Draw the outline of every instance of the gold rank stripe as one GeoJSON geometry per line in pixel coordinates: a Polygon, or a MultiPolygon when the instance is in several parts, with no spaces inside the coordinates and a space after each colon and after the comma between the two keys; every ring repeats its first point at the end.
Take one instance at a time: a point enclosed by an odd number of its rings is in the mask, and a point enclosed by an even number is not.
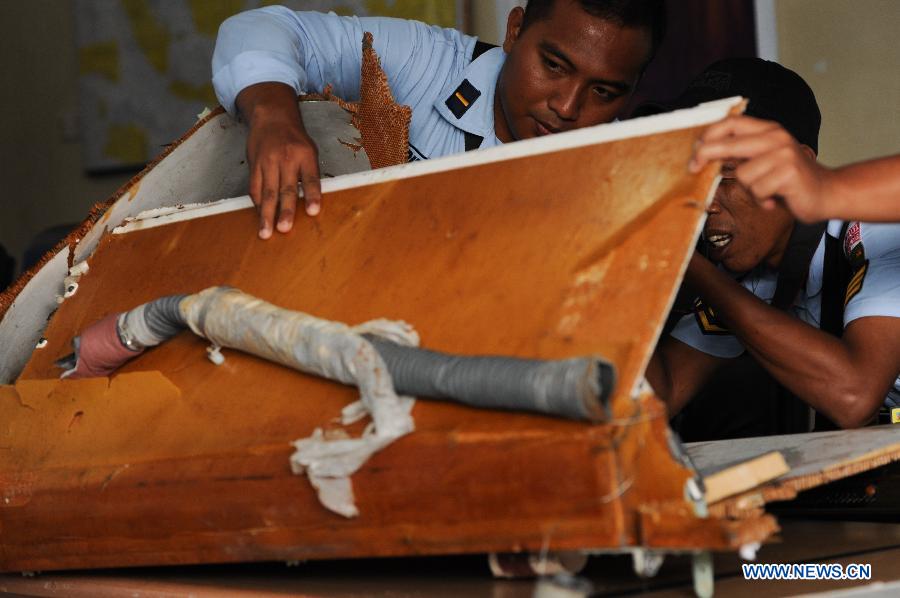
{"type": "Polygon", "coordinates": [[[850,283],[847,288],[847,294],[851,294],[857,292],[861,288],[862,284],[862,280],[861,279],[855,280],[850,283]]]}
{"type": "Polygon", "coordinates": [[[868,262],[861,267],[851,279],[849,283],[846,291],[844,305],[846,306],[850,299],[851,299],[861,290],[864,278],[867,271],[868,262]]]}
{"type": "Polygon", "coordinates": [[[458,90],[454,95],[463,105],[464,107],[468,107],[469,103],[458,90]]]}
{"type": "Polygon", "coordinates": [[[729,333],[730,331],[711,322],[708,315],[705,311],[698,312],[698,316],[701,321],[701,326],[704,331],[708,332],[729,333]]]}
{"type": "Polygon", "coordinates": [[[861,281],[865,274],[867,270],[867,264],[864,264],[862,268],[859,269],[851,279],[849,286],[851,286],[861,281]]]}
{"type": "Polygon", "coordinates": [[[861,289],[861,283],[859,285],[848,287],[847,291],[845,295],[844,306],[846,307],[849,302],[861,289]]]}

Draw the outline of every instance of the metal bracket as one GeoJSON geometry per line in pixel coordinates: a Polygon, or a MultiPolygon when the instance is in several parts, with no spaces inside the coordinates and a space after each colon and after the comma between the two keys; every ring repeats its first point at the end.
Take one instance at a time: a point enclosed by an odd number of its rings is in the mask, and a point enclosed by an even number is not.
{"type": "Polygon", "coordinates": [[[693,553],[692,564],[692,572],[694,591],[698,598],[712,598],[714,591],[714,570],[712,553],[709,551],[702,551],[693,553]]]}
{"type": "Polygon", "coordinates": [[[645,579],[651,578],[656,576],[665,559],[665,553],[642,548],[637,548],[632,551],[633,565],[634,571],[638,577],[645,579]]]}

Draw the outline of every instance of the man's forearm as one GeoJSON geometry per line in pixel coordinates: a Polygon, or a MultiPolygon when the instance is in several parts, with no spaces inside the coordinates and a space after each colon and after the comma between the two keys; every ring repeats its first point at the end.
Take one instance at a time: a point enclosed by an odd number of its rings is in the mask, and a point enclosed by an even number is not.
{"type": "Polygon", "coordinates": [[[845,166],[832,172],[831,183],[822,208],[828,218],[872,222],[900,222],[900,155],[845,166]]]}
{"type": "Polygon", "coordinates": [[[658,348],[652,355],[645,372],[645,377],[647,381],[653,389],[657,397],[669,406],[670,413],[676,413],[682,407],[675,408],[671,407],[672,393],[671,380],[667,364],[660,348],[658,348]]]}
{"type": "Polygon", "coordinates": [[[717,316],[741,341],[747,349],[779,382],[816,409],[842,425],[852,425],[858,421],[860,410],[867,411],[868,402],[860,396],[873,381],[859,380],[859,368],[847,346],[837,338],[819,330],[765,303],[734,281],[704,258],[694,255],[688,274],[689,282],[695,286],[703,300],[715,310],[717,316]]]}
{"type": "Polygon", "coordinates": [[[664,339],[652,356],[645,373],[645,377],[659,399],[665,403],[670,417],[679,413],[691,399],[697,390],[697,385],[686,386],[672,370],[679,365],[671,363],[673,360],[667,350],[671,345],[671,339],[664,339]]]}

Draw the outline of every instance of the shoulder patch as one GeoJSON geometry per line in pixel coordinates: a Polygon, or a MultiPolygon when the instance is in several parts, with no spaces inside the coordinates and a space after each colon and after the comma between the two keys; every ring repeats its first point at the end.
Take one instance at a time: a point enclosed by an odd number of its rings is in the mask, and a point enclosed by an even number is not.
{"type": "Polygon", "coordinates": [[[851,267],[855,272],[865,261],[865,253],[863,245],[861,241],[861,231],[859,222],[852,222],[848,227],[845,235],[843,248],[846,258],[850,261],[851,267]]]}
{"type": "Polygon", "coordinates": [[[445,104],[458,120],[461,118],[471,106],[480,97],[481,92],[477,89],[465,78],[457,89],[445,100],[445,104]]]}
{"type": "MultiPolygon", "coordinates": [[[[853,297],[854,297],[862,290],[869,263],[869,260],[864,260],[861,266],[857,268],[854,266],[854,272],[848,284],[845,295],[844,302],[845,307],[853,297]]],[[[861,244],[857,246],[861,249],[862,245],[861,244]]],[[[853,263],[851,258],[851,264],[853,263]]]]}
{"type": "Polygon", "coordinates": [[[702,333],[708,335],[727,335],[731,334],[729,330],[722,325],[718,320],[714,311],[711,307],[703,303],[701,299],[697,298],[694,302],[694,312],[695,318],[702,333]]]}

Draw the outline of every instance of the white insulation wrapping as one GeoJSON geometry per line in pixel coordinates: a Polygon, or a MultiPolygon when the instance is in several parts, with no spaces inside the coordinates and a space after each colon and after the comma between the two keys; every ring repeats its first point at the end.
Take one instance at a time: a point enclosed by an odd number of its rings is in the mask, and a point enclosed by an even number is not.
{"type": "Polygon", "coordinates": [[[380,355],[361,334],[374,334],[400,344],[418,346],[419,336],[408,323],[378,319],[353,327],[281,308],[231,288],[215,287],[187,297],[181,303],[181,309],[190,328],[217,346],[235,348],[302,371],[357,386],[360,392],[360,401],[344,408],[343,423],[349,423],[369,414],[373,420],[360,438],[328,439],[320,428],[309,437],[293,442],[296,450],[291,459],[292,470],[298,474],[306,473],[325,507],[346,517],[358,516],[350,478],[375,452],[415,429],[411,414],[414,398],[397,396],[389,373],[380,355]]]}

